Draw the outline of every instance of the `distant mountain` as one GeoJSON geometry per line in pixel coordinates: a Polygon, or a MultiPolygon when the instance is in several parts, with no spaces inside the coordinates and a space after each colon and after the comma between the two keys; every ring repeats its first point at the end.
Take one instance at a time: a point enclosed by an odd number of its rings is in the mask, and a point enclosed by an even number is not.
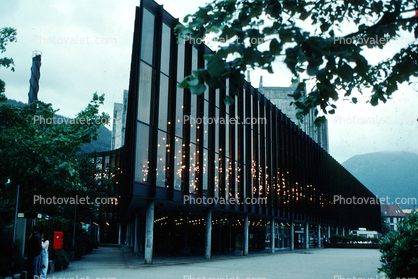
{"type": "Polygon", "coordinates": [[[99,135],[97,141],[92,141],[91,143],[85,144],[81,147],[82,151],[82,153],[89,153],[97,151],[95,152],[109,151],[111,147],[111,142],[112,132],[108,129],[106,127],[102,127],[99,135]]]}
{"type": "MultiPolygon", "coordinates": [[[[85,144],[81,147],[81,153],[87,153],[96,152],[109,151],[111,147],[111,140],[112,132],[108,129],[106,127],[102,127],[102,128],[98,137],[97,141],[92,141],[91,143],[85,144]]],[[[7,102],[16,104],[22,107],[28,104],[18,101],[9,99],[7,102]]],[[[57,114],[55,115],[57,119],[63,119],[65,120],[61,122],[68,122],[72,119],[67,117],[65,117],[57,114]]]]}
{"type": "MultiPolygon", "coordinates": [[[[415,198],[415,203],[418,198],[418,154],[406,152],[377,152],[361,155],[357,155],[345,161],[342,165],[351,173],[371,191],[380,198],[388,196],[389,198],[388,202],[395,204],[395,199],[400,198],[398,201],[401,208],[405,209],[414,207],[410,200],[410,204],[401,204],[403,198],[411,198],[415,198]]],[[[404,199],[403,202],[407,201],[404,199]]]]}

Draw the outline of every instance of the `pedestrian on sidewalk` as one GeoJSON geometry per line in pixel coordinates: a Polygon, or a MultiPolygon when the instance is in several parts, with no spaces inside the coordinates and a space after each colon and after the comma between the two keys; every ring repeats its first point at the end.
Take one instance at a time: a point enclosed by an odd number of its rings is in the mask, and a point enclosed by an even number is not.
{"type": "Polygon", "coordinates": [[[42,244],[41,261],[41,267],[40,278],[42,279],[46,279],[47,275],[49,259],[49,241],[45,236],[43,233],[41,239],[42,240],[42,244]]]}
{"type": "Polygon", "coordinates": [[[39,278],[40,272],[40,265],[42,248],[41,239],[39,232],[39,227],[36,225],[34,225],[32,231],[32,232],[27,242],[28,252],[28,279],[30,279],[39,278]]]}

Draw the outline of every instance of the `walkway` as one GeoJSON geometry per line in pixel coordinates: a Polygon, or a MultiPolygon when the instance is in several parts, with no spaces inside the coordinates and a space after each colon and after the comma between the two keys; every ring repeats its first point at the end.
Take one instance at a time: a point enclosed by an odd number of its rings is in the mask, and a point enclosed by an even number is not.
{"type": "Polygon", "coordinates": [[[84,279],[110,278],[121,279],[139,278],[144,279],[244,279],[252,278],[279,279],[309,279],[313,278],[330,279],[357,279],[364,278],[383,279],[384,275],[376,273],[380,264],[379,260],[380,254],[377,249],[323,249],[303,250],[285,253],[273,254],[262,254],[253,256],[218,259],[209,261],[199,258],[157,258],[154,265],[150,266],[143,265],[143,258],[134,256],[129,250],[116,247],[101,247],[90,254],[85,256],[79,261],[71,262],[68,269],[50,274],[48,278],[55,279],[65,278],[84,279]]]}

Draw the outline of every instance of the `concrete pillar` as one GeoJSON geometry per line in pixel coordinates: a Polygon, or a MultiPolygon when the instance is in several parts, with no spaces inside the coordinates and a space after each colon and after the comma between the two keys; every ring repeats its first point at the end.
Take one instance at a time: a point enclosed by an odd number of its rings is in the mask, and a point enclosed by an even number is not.
{"type": "Polygon", "coordinates": [[[134,254],[137,255],[139,254],[139,226],[138,213],[135,213],[134,218],[134,254]]]}
{"type": "Polygon", "coordinates": [[[154,201],[152,200],[148,200],[147,203],[146,214],[145,235],[145,252],[144,263],[147,264],[152,264],[153,254],[153,245],[154,223],[154,201]]]}
{"type": "Polygon", "coordinates": [[[345,228],[343,226],[342,231],[342,235],[345,236],[345,228]]]}
{"type": "Polygon", "coordinates": [[[129,248],[130,246],[130,226],[129,222],[127,222],[126,233],[126,243],[129,248]]]}
{"type": "Polygon", "coordinates": [[[244,256],[248,256],[249,244],[249,219],[248,214],[245,214],[244,219],[244,226],[243,243],[243,254],[244,256]]]}
{"type": "Polygon", "coordinates": [[[207,212],[206,219],[206,234],[205,253],[205,257],[206,259],[210,259],[211,257],[211,244],[212,226],[212,209],[211,209],[207,212]]]}
{"type": "Polygon", "coordinates": [[[118,245],[121,245],[121,236],[122,232],[121,234],[122,228],[121,230],[121,225],[119,222],[118,227],[118,245]]]}
{"type": "Polygon", "coordinates": [[[275,237],[276,239],[275,232],[275,219],[272,217],[270,220],[270,239],[271,253],[274,253],[275,251],[275,237]]]}
{"type": "Polygon", "coordinates": [[[284,240],[285,239],[284,236],[284,226],[281,226],[281,237],[282,243],[281,248],[284,248],[285,245],[284,240]]]}
{"type": "Polygon", "coordinates": [[[331,227],[329,224],[327,227],[327,238],[328,242],[331,236],[331,227]]]}
{"type": "Polygon", "coordinates": [[[309,249],[309,224],[307,221],[305,224],[305,249],[309,249]]]}
{"type": "Polygon", "coordinates": [[[295,243],[294,238],[294,222],[292,219],[290,226],[290,250],[293,251],[294,249],[294,241],[295,243]]]}
{"type": "Polygon", "coordinates": [[[317,244],[318,243],[317,247],[320,248],[321,248],[322,240],[321,230],[321,226],[322,225],[318,224],[318,240],[317,244]]]}
{"type": "Polygon", "coordinates": [[[336,235],[340,235],[339,234],[338,226],[336,226],[336,230],[335,231],[336,235]]]}

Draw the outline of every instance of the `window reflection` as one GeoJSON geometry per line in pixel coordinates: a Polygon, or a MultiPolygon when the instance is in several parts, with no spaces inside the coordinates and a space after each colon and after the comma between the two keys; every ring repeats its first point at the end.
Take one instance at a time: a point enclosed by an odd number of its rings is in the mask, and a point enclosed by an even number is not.
{"type": "Polygon", "coordinates": [[[198,156],[197,155],[196,145],[191,143],[189,146],[190,147],[189,176],[189,193],[197,193],[198,189],[197,187],[198,183],[198,174],[199,166],[197,160],[198,156]]]}
{"type": "Polygon", "coordinates": [[[163,132],[159,131],[158,134],[157,154],[157,158],[156,179],[156,185],[161,187],[165,187],[166,185],[166,152],[167,148],[166,144],[167,140],[167,134],[163,132]]]}
{"type": "Polygon", "coordinates": [[[162,32],[161,49],[161,71],[164,73],[168,75],[169,73],[170,58],[171,30],[164,22],[163,24],[162,32]]]}
{"type": "Polygon", "coordinates": [[[163,74],[161,74],[160,81],[160,85],[159,106],[159,112],[158,127],[166,132],[167,128],[167,121],[168,103],[168,99],[169,91],[168,93],[169,87],[169,78],[163,74]]]}
{"type": "Polygon", "coordinates": [[[138,110],[137,117],[138,115],[138,120],[148,124],[150,121],[150,109],[151,105],[152,85],[152,73],[153,69],[148,65],[141,61],[140,68],[139,86],[138,91],[138,110]]]}
{"type": "Polygon", "coordinates": [[[149,126],[139,123],[137,125],[136,149],[135,172],[135,181],[137,182],[148,183],[149,173],[149,126]]]}
{"type": "Polygon", "coordinates": [[[183,149],[184,143],[183,145],[183,140],[177,137],[175,139],[175,148],[174,153],[175,151],[174,158],[174,189],[177,190],[181,190],[181,188],[183,181],[183,171],[185,167],[183,164],[183,149]]]}
{"type": "Polygon", "coordinates": [[[152,65],[153,61],[153,56],[154,44],[153,46],[154,38],[154,31],[155,17],[151,12],[146,9],[143,9],[142,33],[141,48],[141,58],[145,61],[152,65]]]}

